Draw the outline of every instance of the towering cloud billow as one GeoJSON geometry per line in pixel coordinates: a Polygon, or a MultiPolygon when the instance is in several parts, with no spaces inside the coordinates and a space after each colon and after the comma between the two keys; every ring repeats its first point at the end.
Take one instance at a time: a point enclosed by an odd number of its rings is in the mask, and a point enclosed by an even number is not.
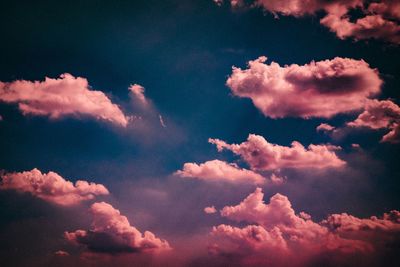
{"type": "Polygon", "coordinates": [[[400,2],[397,0],[383,0],[379,2],[374,2],[366,0],[339,0],[335,1],[315,0],[301,1],[303,0],[288,0],[284,1],[278,0],[255,0],[251,1],[237,0],[230,0],[232,7],[238,7],[243,6],[250,1],[252,7],[260,7],[265,10],[272,13],[276,16],[280,15],[287,16],[302,17],[310,15],[314,15],[321,11],[325,13],[320,22],[320,23],[328,28],[337,35],[339,39],[352,38],[356,40],[367,39],[377,39],[396,44],[400,44],[400,28],[399,24],[400,18],[400,2]],[[357,19],[352,18],[350,14],[356,9],[362,16],[357,19]]]}
{"type": "Polygon", "coordinates": [[[239,167],[235,164],[229,164],[223,161],[217,160],[213,160],[203,163],[199,164],[193,163],[185,163],[182,170],[175,172],[175,175],[182,177],[195,178],[210,182],[218,182],[223,181],[231,183],[250,183],[261,184],[265,182],[265,178],[261,175],[250,170],[247,170],[239,167]]]}
{"type": "Polygon", "coordinates": [[[52,119],[57,119],[66,116],[74,116],[78,117],[83,116],[91,117],[97,119],[110,122],[119,126],[126,127],[128,123],[128,119],[119,107],[115,104],[101,91],[91,90],[86,78],[75,77],[70,74],[66,73],[55,79],[46,77],[44,81],[33,81],[19,80],[11,82],[0,82],[0,101],[8,103],[17,103],[20,110],[23,114],[28,115],[48,116],[52,119]]]}
{"type": "Polygon", "coordinates": [[[230,144],[218,139],[209,139],[209,142],[217,146],[218,151],[225,149],[232,151],[234,154],[239,155],[253,170],[272,170],[284,168],[314,168],[321,169],[335,167],[341,167],[346,164],[344,161],[338,158],[334,151],[340,149],[340,147],[329,145],[309,145],[306,149],[301,143],[294,141],[290,147],[282,146],[270,143],[261,136],[253,134],[249,134],[247,141],[240,144],[230,144]]]}
{"type": "Polygon", "coordinates": [[[400,227],[399,212],[395,210],[385,215],[380,219],[374,216],[369,219],[361,219],[345,214],[334,214],[329,216],[327,220],[317,223],[312,220],[310,215],[303,212],[296,214],[290,202],[286,196],[279,194],[272,196],[269,204],[265,204],[263,200],[264,195],[261,188],[257,189],[239,204],[235,206],[226,206],[221,211],[222,216],[237,222],[247,222],[252,224],[242,228],[224,224],[213,228],[212,233],[215,238],[210,248],[212,252],[223,255],[238,255],[254,263],[272,263],[272,266],[277,266],[285,260],[289,262],[294,258],[298,260],[296,264],[319,255],[329,253],[349,254],[356,253],[371,253],[380,249],[387,249],[389,245],[399,241],[400,227]],[[283,258],[278,255],[287,256],[283,258]]]}
{"type": "Polygon", "coordinates": [[[347,123],[348,126],[358,128],[364,127],[376,130],[379,129],[386,129],[391,130],[385,135],[384,135],[381,141],[386,142],[396,143],[400,142],[400,133],[399,129],[400,121],[400,107],[396,104],[390,100],[371,100],[366,103],[364,110],[354,121],[347,123]]]}
{"type": "Polygon", "coordinates": [[[148,101],[147,100],[144,93],[145,93],[145,88],[143,86],[136,84],[132,84],[128,89],[142,104],[146,105],[148,101]]]}
{"type": "Polygon", "coordinates": [[[92,199],[98,195],[109,195],[109,190],[101,184],[90,183],[86,181],[79,180],[74,183],[66,180],[55,172],[42,173],[39,169],[34,169],[30,171],[7,173],[1,176],[0,190],[14,190],[23,193],[29,193],[34,196],[49,202],[64,206],[72,206],[78,204],[83,201],[92,199]]]}
{"type": "Polygon", "coordinates": [[[310,63],[301,66],[296,64],[281,66],[273,61],[269,64],[265,63],[267,58],[262,56],[255,60],[248,63],[248,69],[242,69],[234,67],[231,75],[227,81],[227,85],[235,96],[250,98],[254,104],[265,116],[273,118],[294,117],[308,118],[315,117],[329,118],[335,115],[361,109],[367,99],[378,94],[382,83],[377,70],[372,68],[364,61],[337,57],[333,59],[310,63]]]}
{"type": "Polygon", "coordinates": [[[86,246],[89,251],[101,253],[136,253],[148,251],[151,252],[171,249],[167,241],[157,238],[152,232],[146,231],[142,234],[139,230],[132,226],[130,224],[126,216],[121,215],[120,211],[116,209],[111,205],[104,202],[95,203],[91,206],[90,211],[93,217],[92,228],[89,230],[79,230],[72,232],[65,232],[65,238],[73,243],[86,246]]]}

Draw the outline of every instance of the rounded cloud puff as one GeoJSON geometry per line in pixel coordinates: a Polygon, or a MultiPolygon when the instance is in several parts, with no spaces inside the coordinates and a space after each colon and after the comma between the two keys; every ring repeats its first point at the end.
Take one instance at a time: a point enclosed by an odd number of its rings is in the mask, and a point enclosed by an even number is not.
{"type": "Polygon", "coordinates": [[[301,66],[296,64],[281,66],[277,63],[266,64],[267,57],[261,57],[248,63],[248,69],[244,70],[234,67],[231,75],[226,82],[228,86],[236,96],[250,98],[254,104],[264,115],[272,118],[295,117],[307,118],[316,117],[330,118],[338,114],[362,109],[367,99],[378,94],[382,83],[377,70],[372,68],[364,61],[337,57],[333,59],[310,63],[301,66]]]}

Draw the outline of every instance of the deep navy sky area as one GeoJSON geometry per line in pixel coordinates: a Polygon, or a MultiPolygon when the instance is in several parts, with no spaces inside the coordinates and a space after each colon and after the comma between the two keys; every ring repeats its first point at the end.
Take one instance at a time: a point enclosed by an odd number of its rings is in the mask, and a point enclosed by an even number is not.
{"type": "MultiPolygon", "coordinates": [[[[55,78],[64,73],[86,78],[93,89],[103,91],[128,114],[142,116],[142,121],[126,129],[88,118],[69,117],[58,119],[36,116],[23,116],[15,104],[0,103],[0,169],[4,172],[24,171],[38,168],[44,172],[54,171],[71,181],[83,179],[105,184],[112,194],[108,199],[138,225],[171,239],[175,236],[199,233],[221,221],[213,217],[200,222],[197,217],[203,216],[202,207],[213,204],[221,206],[237,203],[255,189],[253,187],[215,186],[211,188],[198,181],[184,181],[171,175],[186,162],[202,162],[216,158],[236,162],[246,168],[231,152],[218,153],[213,145],[208,143],[208,138],[218,138],[231,143],[244,142],[250,133],[264,136],[269,142],[287,146],[295,139],[305,145],[331,142],[344,148],[337,154],[349,163],[346,169],[323,172],[287,170],[282,172],[289,178],[285,185],[265,188],[266,199],[278,192],[288,196],[296,210],[305,210],[319,220],[331,213],[349,212],[358,216],[369,216],[400,208],[400,186],[399,145],[378,142],[385,131],[358,130],[339,138],[332,138],[314,129],[323,121],[339,127],[358,114],[339,115],[331,119],[267,118],[253,105],[250,99],[235,97],[225,83],[234,65],[245,69],[247,61],[263,56],[282,65],[295,63],[301,65],[314,61],[344,57],[364,60],[379,71],[384,83],[379,99],[391,99],[399,105],[400,71],[400,51],[398,46],[375,40],[364,41],[342,40],[320,24],[317,16],[298,18],[281,16],[277,18],[259,9],[233,10],[227,3],[219,7],[211,0],[175,1],[139,1],[1,1],[0,6],[0,82],[11,82],[18,79],[39,81],[47,77],[55,78]],[[145,86],[145,94],[154,107],[151,114],[145,114],[131,103],[128,87],[135,83],[145,86]],[[169,200],[154,200],[142,192],[152,187],[169,193],[169,200]],[[352,143],[359,143],[363,149],[356,151],[351,148],[352,143]],[[168,127],[163,128],[158,121],[160,113],[168,127]],[[181,202],[172,214],[168,212],[175,202],[181,202]]],[[[34,244],[39,237],[42,245],[20,254],[10,248],[19,246],[23,234],[16,225],[39,229],[41,224],[53,229],[49,235],[58,236],[67,228],[71,230],[90,224],[90,220],[80,218],[68,224],[63,218],[73,214],[84,214],[84,211],[60,211],[28,196],[19,197],[11,192],[0,192],[0,244],[0,257],[24,255],[40,267],[39,255],[45,255],[50,247],[60,246],[61,241],[42,237],[38,232],[23,242],[34,244]],[[18,236],[13,240],[10,233],[18,236]]],[[[24,266],[24,260],[15,260],[15,266],[24,266]]]]}

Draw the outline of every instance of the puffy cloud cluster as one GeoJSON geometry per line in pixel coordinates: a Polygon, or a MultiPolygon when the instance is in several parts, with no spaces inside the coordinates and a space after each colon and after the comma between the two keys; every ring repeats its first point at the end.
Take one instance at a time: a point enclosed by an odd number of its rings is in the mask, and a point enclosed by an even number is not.
{"type": "Polygon", "coordinates": [[[120,211],[109,204],[104,202],[95,203],[91,206],[90,211],[93,217],[92,228],[89,230],[79,230],[72,232],[65,232],[65,238],[74,243],[86,246],[89,251],[101,253],[121,253],[125,252],[129,253],[150,251],[158,251],[171,249],[167,241],[157,238],[152,232],[146,231],[142,234],[139,230],[132,226],[130,224],[126,216],[121,215],[120,211]]]}
{"type": "MultiPolygon", "coordinates": [[[[400,28],[399,24],[400,16],[400,4],[398,0],[383,0],[379,2],[373,2],[365,0],[339,0],[335,1],[315,0],[301,1],[303,0],[289,0],[285,1],[275,0],[256,0],[250,1],[252,7],[260,7],[276,16],[280,15],[287,16],[301,17],[309,15],[313,15],[322,10],[325,14],[319,22],[328,28],[337,35],[340,39],[351,38],[356,40],[365,39],[379,39],[396,44],[400,44],[400,28]],[[354,10],[358,10],[362,14],[362,18],[353,19],[349,12],[354,10]]],[[[230,0],[232,7],[238,7],[246,5],[245,0],[230,0]]]]}
{"type": "Polygon", "coordinates": [[[23,193],[29,193],[34,196],[49,202],[64,206],[71,206],[76,205],[83,201],[92,199],[98,195],[109,195],[109,190],[101,184],[90,183],[86,181],[79,180],[74,183],[67,181],[62,177],[54,172],[43,173],[36,168],[30,171],[10,173],[6,173],[1,176],[0,190],[14,190],[23,193]]]}
{"type": "Polygon", "coordinates": [[[332,31],[341,39],[345,39],[352,36],[355,40],[366,39],[379,39],[387,41],[396,44],[400,44],[400,27],[399,23],[385,18],[380,14],[376,14],[366,15],[365,17],[358,19],[353,23],[348,16],[344,15],[340,16],[336,14],[329,14],[320,20],[321,24],[327,27],[332,31]]]}
{"type": "Polygon", "coordinates": [[[247,222],[252,224],[242,228],[224,224],[214,227],[212,232],[214,244],[210,248],[212,252],[224,255],[237,255],[250,259],[254,262],[267,262],[275,255],[285,255],[289,258],[294,258],[302,260],[329,252],[348,254],[349,253],[369,253],[382,248],[399,239],[400,227],[399,211],[394,211],[386,214],[380,219],[373,217],[369,219],[361,219],[345,214],[334,214],[329,216],[327,220],[317,223],[312,220],[310,215],[303,212],[296,214],[286,196],[279,194],[272,196],[269,204],[265,204],[263,200],[264,195],[260,187],[236,206],[226,206],[220,212],[222,216],[237,222],[247,222]]]}
{"type": "Polygon", "coordinates": [[[383,137],[381,141],[386,142],[396,143],[400,142],[400,107],[396,104],[390,100],[369,100],[366,104],[364,110],[354,121],[347,123],[348,126],[357,128],[364,127],[376,130],[379,129],[389,129],[390,131],[385,135],[383,137]]]}
{"type": "Polygon", "coordinates": [[[253,134],[249,134],[247,141],[240,144],[230,144],[218,139],[209,139],[209,142],[217,146],[218,151],[225,149],[232,151],[234,154],[239,155],[253,170],[272,170],[284,168],[314,168],[321,169],[333,167],[340,167],[346,164],[344,161],[338,158],[334,151],[340,149],[339,147],[328,145],[310,145],[306,148],[295,140],[290,147],[282,146],[270,143],[261,136],[253,134]]]}
{"type": "Polygon", "coordinates": [[[128,119],[119,107],[115,104],[101,91],[91,90],[86,78],[75,77],[70,74],[66,73],[55,79],[46,77],[44,81],[33,81],[19,80],[6,83],[0,81],[0,101],[8,103],[17,103],[20,111],[24,114],[47,116],[53,119],[57,119],[66,116],[86,116],[101,120],[107,121],[120,126],[126,127],[128,123],[128,119]]]}
{"type": "Polygon", "coordinates": [[[218,160],[213,160],[203,163],[199,164],[193,163],[185,163],[182,170],[179,170],[174,174],[181,177],[193,178],[197,178],[202,180],[211,182],[222,181],[234,183],[250,183],[261,184],[265,182],[265,178],[261,175],[250,170],[244,169],[239,167],[235,164],[229,164],[226,162],[218,160]]]}
{"type": "Polygon", "coordinates": [[[248,63],[248,69],[242,69],[234,67],[231,75],[227,81],[227,85],[235,96],[250,98],[255,106],[266,116],[273,118],[294,117],[300,117],[304,118],[317,117],[329,118],[335,115],[361,109],[367,99],[378,94],[382,83],[377,70],[372,68],[364,61],[337,57],[333,59],[310,63],[301,66],[296,64],[281,66],[277,63],[266,64],[267,57],[261,57],[248,63]]]}
{"type": "Polygon", "coordinates": [[[326,226],[335,233],[342,237],[362,240],[377,244],[389,241],[395,242],[400,236],[400,212],[395,210],[384,214],[382,218],[377,218],[375,215],[367,219],[361,219],[353,216],[346,213],[330,215],[327,219],[321,223],[326,226]]]}

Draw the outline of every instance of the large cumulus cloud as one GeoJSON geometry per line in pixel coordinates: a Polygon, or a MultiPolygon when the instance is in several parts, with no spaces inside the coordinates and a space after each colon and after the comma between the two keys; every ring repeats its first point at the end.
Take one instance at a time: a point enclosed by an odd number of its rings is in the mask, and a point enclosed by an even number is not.
{"type": "Polygon", "coordinates": [[[215,144],[220,152],[224,149],[229,150],[238,155],[254,170],[274,170],[284,168],[316,168],[318,169],[342,167],[346,163],[336,156],[335,150],[341,149],[340,147],[329,145],[309,145],[306,149],[301,143],[294,141],[290,147],[282,146],[268,142],[264,137],[253,134],[249,134],[247,141],[240,144],[230,144],[218,139],[209,139],[209,142],[215,144]]]}
{"type": "Polygon", "coordinates": [[[99,195],[108,195],[109,193],[106,187],[101,184],[92,183],[81,180],[76,181],[75,184],[66,180],[58,174],[54,172],[43,173],[36,168],[30,171],[7,173],[1,175],[0,190],[14,190],[23,193],[29,193],[36,197],[55,204],[65,206],[72,206],[86,200],[90,200],[99,195]]]}
{"type": "Polygon", "coordinates": [[[332,214],[325,220],[319,223],[312,221],[311,216],[303,212],[297,214],[286,196],[278,194],[271,197],[269,204],[265,204],[263,200],[264,195],[260,187],[236,206],[226,206],[220,212],[222,216],[239,223],[247,222],[252,224],[242,227],[223,224],[212,228],[213,242],[210,247],[211,252],[221,255],[237,255],[245,262],[255,264],[255,266],[286,266],[290,263],[296,266],[309,262],[314,258],[329,253],[334,253],[338,255],[361,254],[367,255],[381,249],[385,249],[399,240],[400,228],[399,211],[394,211],[384,214],[382,218],[372,217],[368,219],[362,219],[346,214],[332,214]],[[294,258],[297,262],[291,262],[294,258]]]}
{"type": "Polygon", "coordinates": [[[169,250],[170,247],[167,241],[157,238],[152,232],[146,231],[142,234],[138,229],[131,225],[126,216],[122,215],[119,210],[115,209],[112,205],[104,202],[101,202],[92,204],[90,211],[93,217],[92,228],[89,230],[77,230],[73,232],[65,232],[65,238],[73,243],[86,246],[89,251],[100,253],[135,253],[147,251],[153,251],[169,250]]]}
{"type": "Polygon", "coordinates": [[[335,115],[358,110],[362,108],[367,99],[378,94],[382,83],[377,70],[370,67],[368,63],[362,60],[337,57],[333,59],[309,63],[301,66],[296,64],[281,66],[277,62],[266,63],[267,58],[262,56],[253,61],[249,61],[247,70],[234,67],[231,75],[226,82],[234,95],[251,99],[254,104],[264,115],[272,118],[295,117],[307,118],[316,117],[330,118],[335,115]]]}
{"type": "Polygon", "coordinates": [[[128,118],[117,105],[111,102],[110,98],[100,91],[92,90],[89,85],[87,79],[80,77],[75,77],[70,74],[66,73],[55,79],[46,77],[44,81],[33,81],[19,80],[11,82],[0,82],[0,101],[7,103],[16,103],[21,112],[28,115],[48,116],[53,119],[57,119],[66,116],[86,116],[105,121],[124,127],[128,125],[128,118]]]}

